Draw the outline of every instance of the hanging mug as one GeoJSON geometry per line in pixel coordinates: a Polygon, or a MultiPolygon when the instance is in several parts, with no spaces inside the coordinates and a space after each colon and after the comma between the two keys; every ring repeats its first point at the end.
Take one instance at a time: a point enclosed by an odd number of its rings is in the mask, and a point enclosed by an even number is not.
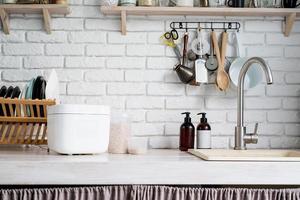
{"type": "Polygon", "coordinates": [[[227,6],[232,7],[244,7],[245,1],[243,0],[227,0],[227,6]]]}
{"type": "Polygon", "coordinates": [[[297,4],[297,0],[282,0],[282,7],[287,8],[296,8],[296,7],[300,6],[300,3],[297,4]]]}

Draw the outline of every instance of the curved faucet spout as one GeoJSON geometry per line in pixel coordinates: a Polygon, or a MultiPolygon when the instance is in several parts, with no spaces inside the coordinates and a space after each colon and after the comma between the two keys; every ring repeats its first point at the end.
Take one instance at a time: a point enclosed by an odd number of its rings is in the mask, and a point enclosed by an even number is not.
{"type": "Polygon", "coordinates": [[[251,65],[255,63],[259,64],[263,70],[265,74],[266,78],[267,84],[271,84],[273,83],[273,79],[271,70],[270,68],[265,61],[265,60],[259,57],[251,57],[253,58],[249,58],[244,64],[239,74],[238,83],[239,86],[244,85],[244,79],[247,72],[251,65]]]}
{"type": "Polygon", "coordinates": [[[246,139],[250,137],[245,137],[246,135],[246,127],[244,127],[244,82],[245,76],[249,68],[255,63],[259,64],[265,73],[266,79],[267,84],[272,84],[273,82],[273,78],[272,73],[270,68],[262,58],[258,57],[252,57],[247,60],[244,64],[239,74],[238,83],[238,95],[237,102],[238,100],[237,111],[237,125],[235,129],[235,149],[242,150],[240,149],[245,149],[245,146],[246,142],[251,143],[251,141],[252,140],[246,139]]]}

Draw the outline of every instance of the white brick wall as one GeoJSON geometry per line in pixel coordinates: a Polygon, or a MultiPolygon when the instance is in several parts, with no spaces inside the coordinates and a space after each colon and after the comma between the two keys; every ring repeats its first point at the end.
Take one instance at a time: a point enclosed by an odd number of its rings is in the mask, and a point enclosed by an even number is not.
{"type": "MultiPolygon", "coordinates": [[[[178,148],[178,141],[179,127],[183,120],[181,112],[190,111],[196,127],[199,121],[198,112],[206,112],[212,128],[212,147],[217,148],[228,148],[233,146],[233,136],[236,119],[236,91],[231,89],[225,93],[217,91],[214,85],[203,85],[199,87],[182,85],[172,69],[177,61],[172,50],[160,44],[159,38],[173,20],[175,16],[155,17],[128,17],[127,36],[120,35],[120,19],[116,16],[103,16],[99,11],[99,2],[94,0],[70,0],[72,13],[64,18],[60,16],[53,18],[52,23],[53,30],[51,36],[45,33],[41,19],[28,15],[24,17],[16,16],[10,18],[11,32],[9,36],[0,31],[0,63],[1,83],[9,82],[9,84],[22,85],[32,77],[41,74],[47,77],[53,67],[58,71],[63,102],[70,103],[106,104],[118,109],[125,109],[132,118],[132,134],[138,137],[144,137],[152,148],[178,148]]],[[[262,56],[267,60],[273,71],[274,77],[274,84],[269,86],[262,84],[252,90],[245,92],[246,97],[245,104],[246,109],[245,118],[249,131],[253,130],[255,121],[260,123],[258,132],[260,136],[258,145],[249,145],[250,148],[300,148],[300,20],[296,22],[292,33],[289,38],[282,35],[282,21],[277,18],[246,18],[240,19],[232,17],[228,20],[240,21],[242,25],[241,34],[242,52],[248,56],[262,56]]],[[[222,17],[212,18],[187,17],[187,20],[194,20],[223,21],[222,17]]],[[[229,41],[228,55],[235,55],[235,51],[230,34],[229,41]]],[[[176,18],[185,20],[182,16],[176,18]]]]}
{"type": "MultiPolygon", "coordinates": [[[[43,56],[26,56],[28,57],[24,57],[24,68],[32,69],[47,68],[63,68],[64,66],[64,58],[61,56],[47,56],[49,57],[43,56]]],[[[10,57],[11,58],[15,58],[13,59],[18,60],[14,57],[10,57]]]]}

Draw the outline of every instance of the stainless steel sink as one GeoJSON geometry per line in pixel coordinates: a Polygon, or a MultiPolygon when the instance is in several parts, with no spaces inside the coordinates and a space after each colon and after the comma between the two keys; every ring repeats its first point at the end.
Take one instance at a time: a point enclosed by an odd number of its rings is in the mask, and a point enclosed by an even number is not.
{"type": "Polygon", "coordinates": [[[279,161],[296,162],[300,162],[300,150],[272,150],[266,149],[246,150],[242,150],[220,149],[191,149],[187,152],[190,152],[192,154],[205,160],[214,161],[279,161]]]}

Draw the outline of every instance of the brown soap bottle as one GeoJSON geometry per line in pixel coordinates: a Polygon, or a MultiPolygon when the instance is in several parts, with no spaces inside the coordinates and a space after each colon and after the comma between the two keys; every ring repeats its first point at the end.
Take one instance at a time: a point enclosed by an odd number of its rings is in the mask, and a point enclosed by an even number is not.
{"type": "Polygon", "coordinates": [[[185,112],[180,114],[185,114],[186,116],[183,123],[180,128],[180,134],[179,149],[182,151],[187,151],[188,149],[192,149],[194,148],[194,144],[195,128],[193,124],[191,123],[190,112],[185,112]]]}

